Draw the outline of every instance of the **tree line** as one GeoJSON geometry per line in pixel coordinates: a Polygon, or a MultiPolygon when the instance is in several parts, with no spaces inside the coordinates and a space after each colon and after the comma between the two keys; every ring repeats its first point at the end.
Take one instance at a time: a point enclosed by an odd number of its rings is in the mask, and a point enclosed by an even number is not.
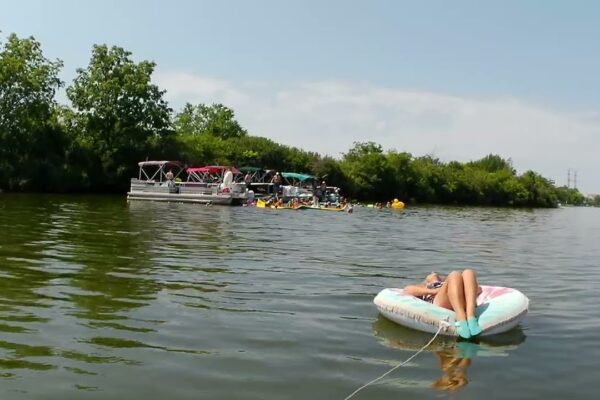
{"type": "Polygon", "coordinates": [[[68,86],[58,77],[64,63],[44,57],[40,43],[34,37],[20,38],[11,33],[0,46],[0,189],[12,191],[61,192],[123,192],[127,190],[130,178],[136,175],[137,161],[149,159],[173,159],[196,165],[216,164],[257,167],[307,173],[326,178],[328,184],[341,187],[346,196],[356,199],[385,201],[396,197],[410,202],[510,206],[552,207],[560,203],[579,205],[587,201],[577,189],[555,186],[553,182],[533,171],[517,174],[509,161],[497,155],[488,155],[477,161],[444,163],[432,156],[414,156],[408,152],[386,151],[374,142],[355,143],[340,159],[277,143],[267,138],[250,135],[236,120],[234,111],[221,104],[188,104],[175,113],[165,99],[165,92],[151,81],[156,64],[150,61],[135,62],[130,52],[117,46],[94,45],[88,67],[77,69],[75,78],[68,86]],[[66,93],[68,105],[57,102],[57,92],[66,93]]]}

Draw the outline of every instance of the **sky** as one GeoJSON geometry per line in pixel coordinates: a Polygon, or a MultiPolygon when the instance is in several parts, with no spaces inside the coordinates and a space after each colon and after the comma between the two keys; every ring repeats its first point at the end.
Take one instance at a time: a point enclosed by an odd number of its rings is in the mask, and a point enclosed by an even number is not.
{"type": "Polygon", "coordinates": [[[432,155],[444,161],[471,161],[492,153],[511,159],[519,174],[531,168],[561,185],[567,185],[568,170],[577,171],[577,187],[585,194],[600,193],[600,2],[594,1],[514,0],[493,1],[261,0],[168,0],[88,0],[0,0],[0,42],[11,32],[21,37],[34,36],[41,44],[46,57],[64,60],[63,79],[69,84],[78,68],[87,67],[93,44],[118,45],[132,52],[135,60],[154,60],[157,66],[153,80],[164,90],[171,107],[178,111],[185,103],[222,103],[233,109],[240,124],[251,134],[270,138],[278,142],[337,157],[349,150],[355,141],[375,141],[387,149],[411,152],[414,156],[432,155]]]}

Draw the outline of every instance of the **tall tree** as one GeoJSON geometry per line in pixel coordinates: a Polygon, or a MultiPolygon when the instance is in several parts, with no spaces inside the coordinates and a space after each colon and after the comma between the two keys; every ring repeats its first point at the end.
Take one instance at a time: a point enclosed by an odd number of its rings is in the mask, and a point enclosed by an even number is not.
{"type": "Polygon", "coordinates": [[[343,157],[342,164],[351,181],[351,189],[349,194],[360,199],[389,199],[395,195],[395,181],[394,170],[389,164],[387,155],[383,153],[382,147],[374,142],[355,142],[353,147],[343,157]]]}
{"type": "Polygon", "coordinates": [[[0,50],[0,186],[4,186],[11,190],[45,189],[37,185],[48,184],[48,174],[60,165],[61,136],[52,120],[53,110],[55,106],[54,96],[62,84],[58,76],[63,63],[59,60],[50,60],[43,55],[40,43],[33,38],[20,39],[15,34],[11,34],[0,50]]]}
{"type": "Polygon", "coordinates": [[[99,185],[98,189],[123,189],[134,172],[136,161],[158,154],[161,140],[170,134],[170,109],[163,97],[165,93],[150,81],[156,64],[149,61],[134,62],[131,58],[131,53],[119,47],[109,48],[105,45],[94,45],[89,66],[85,69],[79,69],[73,83],[67,90],[67,94],[77,112],[78,142],[94,154],[90,171],[92,184],[99,185]]]}
{"type": "Polygon", "coordinates": [[[221,104],[214,104],[210,106],[202,104],[194,106],[188,102],[181,112],[176,115],[174,123],[175,129],[178,133],[194,135],[209,134],[222,139],[228,139],[246,136],[247,132],[241,126],[235,118],[235,114],[233,110],[221,104]]]}

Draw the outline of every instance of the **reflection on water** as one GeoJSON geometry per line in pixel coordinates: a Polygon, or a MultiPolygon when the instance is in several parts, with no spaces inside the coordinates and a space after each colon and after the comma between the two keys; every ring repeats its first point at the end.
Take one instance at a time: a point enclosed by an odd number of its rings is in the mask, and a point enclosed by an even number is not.
{"type": "MultiPolygon", "coordinates": [[[[518,327],[510,331],[497,335],[486,337],[475,338],[469,341],[457,341],[455,337],[438,336],[435,341],[425,348],[425,352],[434,354],[442,374],[433,381],[432,387],[436,389],[454,391],[468,384],[467,370],[477,357],[486,357],[508,356],[508,352],[515,350],[525,341],[526,337],[521,328],[518,327]]],[[[425,346],[431,339],[431,335],[398,325],[379,315],[372,326],[373,332],[385,346],[395,349],[408,350],[416,352],[425,346]]]]}
{"type": "MultiPolygon", "coordinates": [[[[125,203],[122,198],[89,197],[34,196],[2,196],[0,220],[0,307],[0,333],[5,333],[7,340],[0,340],[0,368],[8,370],[62,370],[78,375],[97,376],[102,372],[93,365],[111,365],[142,366],[149,361],[145,355],[131,350],[146,350],[203,357],[212,353],[193,340],[180,341],[181,346],[173,345],[173,305],[181,305],[187,308],[216,308],[208,295],[228,285],[217,277],[229,272],[225,257],[237,249],[228,243],[234,234],[230,222],[230,209],[208,210],[198,215],[193,208],[176,205],[160,205],[158,209],[147,203],[125,203]],[[161,303],[168,306],[161,310],[161,303]]],[[[75,388],[86,390],[100,386],[76,383],[75,388]]],[[[13,379],[20,376],[12,371],[4,376],[13,379]]]]}
{"type": "MultiPolygon", "coordinates": [[[[454,391],[468,384],[467,369],[471,363],[471,357],[464,354],[461,347],[458,346],[451,350],[439,351],[433,352],[439,361],[439,364],[442,374],[438,379],[434,381],[432,387],[436,389],[454,391]]],[[[474,344],[466,343],[460,343],[471,346],[475,346],[474,344]]]]}

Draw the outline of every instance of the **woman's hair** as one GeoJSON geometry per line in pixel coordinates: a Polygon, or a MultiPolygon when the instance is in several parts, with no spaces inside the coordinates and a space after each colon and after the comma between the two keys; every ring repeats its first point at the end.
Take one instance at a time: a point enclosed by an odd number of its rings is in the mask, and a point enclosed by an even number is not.
{"type": "Polygon", "coordinates": [[[424,284],[429,284],[438,281],[443,282],[445,279],[446,278],[442,275],[436,272],[431,272],[431,273],[427,275],[424,281],[424,284]]]}

